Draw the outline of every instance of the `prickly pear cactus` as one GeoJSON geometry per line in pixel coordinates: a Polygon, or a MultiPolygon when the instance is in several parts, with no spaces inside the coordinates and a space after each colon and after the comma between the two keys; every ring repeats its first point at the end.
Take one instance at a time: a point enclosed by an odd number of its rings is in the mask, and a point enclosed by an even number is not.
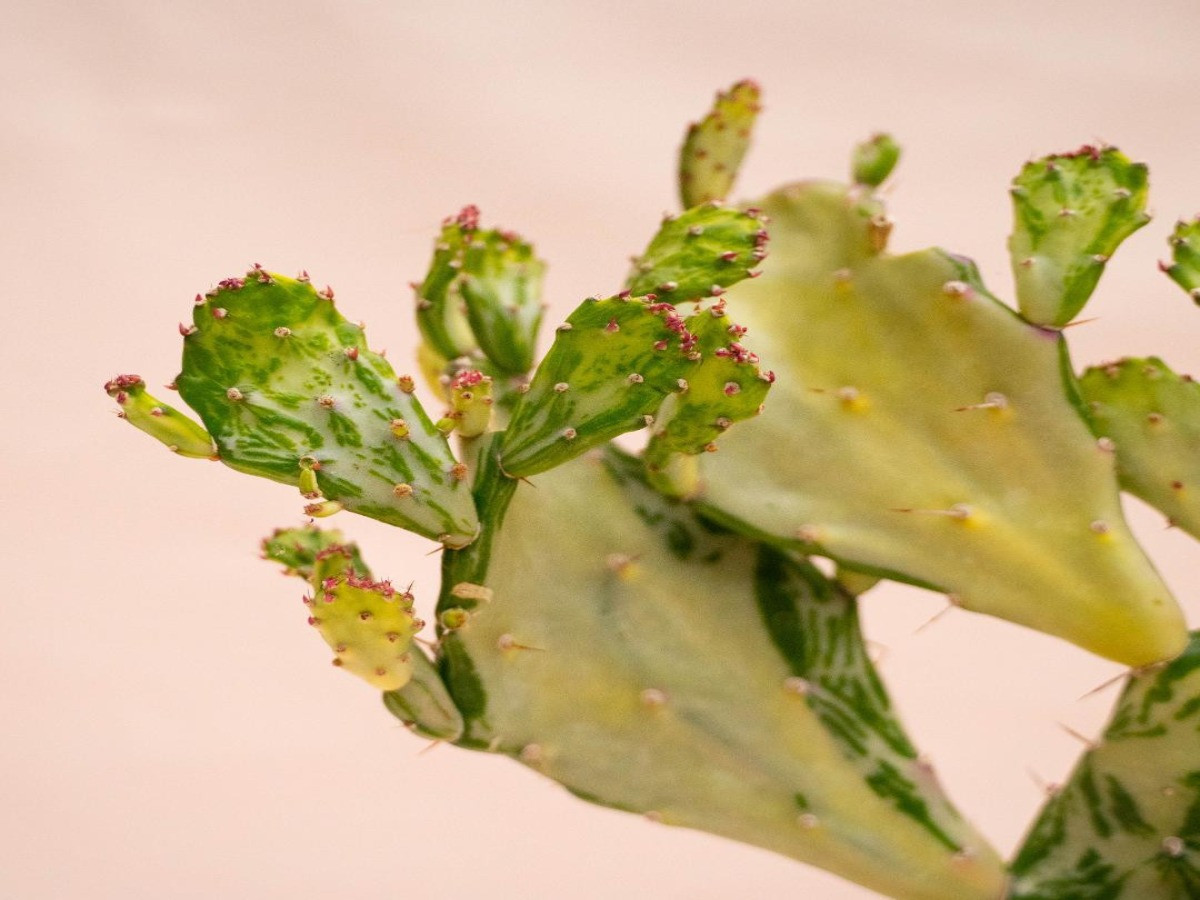
{"type": "MultiPolygon", "coordinates": [[[[723,441],[721,452],[702,457],[695,498],[717,520],[795,550],[829,556],[845,566],[943,590],[953,604],[1031,626],[1133,666],[1173,657],[1186,641],[1182,616],[1170,593],[1134,540],[1121,513],[1111,442],[1095,439],[1082,415],[1062,333],[1025,320],[990,295],[970,262],[935,249],[895,257],[885,251],[890,224],[878,199],[863,186],[811,181],[786,187],[753,204],[770,220],[771,248],[760,278],[737,285],[724,298],[749,333],[744,340],[777,374],[766,414],[748,423],[723,441]]],[[[1047,260],[1082,241],[1090,251],[1101,230],[1109,248],[1121,233],[1106,207],[1087,216],[1088,228],[1061,236],[1051,225],[1035,243],[1047,260]]],[[[1136,180],[1122,156],[1104,153],[1080,174],[1071,169],[1070,195],[1083,197],[1136,180]],[[1104,189],[1086,185],[1092,172],[1104,189]]]]}
{"type": "Polygon", "coordinates": [[[1110,900],[1192,900],[1200,895],[1200,632],[1193,632],[1188,649],[1171,663],[1130,676],[1103,736],[1081,759],[1065,786],[1052,796],[1012,863],[1012,900],[1076,900],[1083,897],[1110,900]]]}
{"type": "MultiPolygon", "coordinates": [[[[812,863],[893,897],[921,900],[1152,900],[1200,896],[1200,635],[1189,640],[1178,607],[1124,525],[1116,479],[1198,535],[1200,396],[1153,358],[1102,367],[1076,381],[1060,328],[1079,312],[1118,243],[1145,222],[1145,168],[1107,147],[1030,162],[1015,181],[1012,253],[1020,313],[990,296],[970,262],[939,250],[889,255],[891,223],[874,191],[897,163],[899,146],[881,134],[856,149],[851,184],[792,184],[745,208],[725,207],[760,104],[757,85],[741,81],[689,133],[680,156],[684,213],[665,219],[617,295],[585,301],[559,327],[546,357],[534,368],[544,265],[515,233],[481,228],[474,206],[443,222],[427,277],[416,285],[420,367],[446,409],[436,421],[333,303],[333,292],[256,268],[197,297],[176,387],[205,427],[149,395],[136,375],[106,383],[122,417],[181,455],[210,459],[299,488],[313,517],[350,509],[440,541],[445,547],[435,646],[425,653],[410,593],[374,578],[354,544],[312,525],[274,532],[262,552],[305,583],[309,622],[332,651],[335,664],[381,691],[388,710],[421,736],[512,757],[585,799],[673,825],[706,830],[812,863]],[[1112,724],[1035,826],[1010,872],[946,798],[899,723],[858,631],[856,596],[884,576],[946,591],[952,603],[1034,627],[1142,669],[1131,678],[1112,724]],[[648,441],[640,457],[613,448],[611,439],[644,428],[648,441]],[[825,555],[839,564],[831,581],[805,555],[825,555]]],[[[1168,274],[1194,294],[1200,281],[1197,223],[1179,224],[1168,274]]]]}
{"type": "Polygon", "coordinates": [[[712,831],[810,862],[900,898],[997,898],[1004,873],[984,840],[951,807],[902,730],[865,652],[853,597],[799,559],[712,528],[683,506],[658,497],[642,480],[639,461],[611,451],[583,457],[517,487],[482,470],[477,490],[484,516],[483,538],[468,549],[446,553],[441,604],[443,673],[466,723],[461,745],[508,755],[591,801],[642,814],[662,823],[712,831]]]}

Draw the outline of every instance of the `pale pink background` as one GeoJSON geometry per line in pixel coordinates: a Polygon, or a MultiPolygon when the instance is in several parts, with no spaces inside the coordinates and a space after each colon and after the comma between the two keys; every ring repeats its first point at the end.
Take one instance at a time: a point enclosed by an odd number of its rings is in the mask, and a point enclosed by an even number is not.
{"type": "MultiPolygon", "coordinates": [[[[714,90],[748,74],[764,83],[767,109],[741,184],[749,194],[802,175],[843,175],[849,145],[878,128],[892,129],[908,150],[892,190],[898,248],[940,243],[976,258],[995,291],[1008,294],[1006,182],[1026,157],[1104,138],[1151,163],[1155,222],[1127,242],[1091,307],[1101,320],[1073,332],[1077,362],[1155,351],[1181,369],[1198,365],[1200,314],[1154,267],[1174,217],[1200,209],[1200,131],[1195,78],[1200,9],[1194,2],[836,3],[583,3],[9,2],[0,15],[0,251],[3,255],[4,588],[0,682],[0,896],[16,898],[618,898],[866,898],[870,893],[767,853],[590,807],[506,760],[421,744],[383,712],[375,694],[328,666],[326,650],[305,626],[299,589],[256,558],[256,540],[273,526],[300,521],[295,491],[173,456],[116,420],[100,385],[121,370],[164,384],[177,372],[180,321],[194,293],[255,261],[287,273],[306,266],[399,362],[414,346],[406,281],[421,276],[437,221],[468,201],[480,204],[487,220],[531,235],[552,265],[547,288],[560,315],[589,293],[611,290],[673,196],[673,157],[685,122],[702,111],[714,90]]],[[[1076,699],[1119,670],[1068,645],[970,614],[954,613],[914,636],[943,601],[915,590],[887,588],[866,602],[869,632],[883,647],[882,669],[913,731],[961,806],[1007,852],[1042,799],[1035,779],[1061,779],[1081,747],[1056,722],[1094,734],[1114,693],[1076,699]]],[[[343,521],[381,571],[433,598],[437,564],[422,541],[350,516],[343,521]]],[[[1135,524],[1197,624],[1200,548],[1133,503],[1135,524]]]]}

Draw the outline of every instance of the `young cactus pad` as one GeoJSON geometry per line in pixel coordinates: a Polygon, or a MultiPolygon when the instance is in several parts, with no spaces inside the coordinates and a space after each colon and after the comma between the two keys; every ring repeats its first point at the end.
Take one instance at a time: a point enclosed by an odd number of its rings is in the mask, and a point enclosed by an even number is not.
{"type": "Polygon", "coordinates": [[[1086,146],[1073,153],[1049,156],[1026,164],[1011,187],[1015,224],[1009,243],[1018,302],[1022,314],[1029,322],[1056,327],[1069,323],[1085,305],[1111,256],[1123,240],[1151,219],[1144,211],[1147,197],[1147,169],[1111,147],[1086,146]]]}
{"type": "Polygon", "coordinates": [[[1097,432],[1114,441],[1122,487],[1165,513],[1171,523],[1200,539],[1200,386],[1188,376],[1176,375],[1159,358],[1128,359],[1089,369],[1079,383],[1097,432]]]}
{"type": "Polygon", "coordinates": [[[454,626],[442,636],[443,672],[466,722],[462,745],[507,754],[593,802],[645,815],[658,822],[710,831],[810,862],[896,897],[926,900],[996,900],[1005,874],[990,847],[952,808],[904,734],[865,652],[853,598],[802,561],[703,524],[686,506],[660,498],[640,480],[640,463],[610,451],[602,460],[592,453],[519,486],[503,514],[512,481],[497,497],[486,469],[479,492],[486,527],[480,540],[467,549],[445,553],[441,618],[454,626]]]}
{"type": "Polygon", "coordinates": [[[944,590],[954,603],[1066,638],[1098,653],[1135,666],[1175,656],[1187,639],[1181,612],[1123,522],[1111,445],[1096,441],[1076,407],[1062,334],[1029,324],[986,292],[969,262],[935,249],[893,257],[878,242],[879,202],[860,190],[823,181],[788,186],[756,204],[770,219],[772,251],[759,278],[737,286],[726,296],[731,310],[750,329],[746,341],[778,375],[765,413],[724,437],[720,452],[702,457],[700,503],[718,519],[798,550],[825,554],[849,566],[944,590]]]}
{"type": "Polygon", "coordinates": [[[220,459],[233,468],[299,487],[310,500],[317,494],[336,504],[322,509],[343,507],[456,547],[475,539],[478,523],[468,487],[455,475],[457,463],[443,435],[433,425],[415,397],[401,386],[387,361],[367,348],[362,328],[347,321],[335,310],[330,289],[319,293],[306,279],[295,280],[254,268],[243,278],[228,279],[196,301],[193,326],[184,329],[183,369],[176,381],[181,396],[200,416],[216,442],[220,459]]]}
{"type": "Polygon", "coordinates": [[[1013,862],[1012,900],[1080,900],[1087,897],[1108,900],[1192,900],[1200,896],[1200,632],[1194,632],[1187,650],[1170,664],[1130,676],[1102,739],[1081,758],[1066,784],[1051,797],[1013,862]]]}
{"type": "Polygon", "coordinates": [[[535,255],[532,246],[510,231],[480,229],[478,208],[468,205],[456,216],[445,219],[425,281],[417,285],[417,323],[428,346],[446,361],[481,350],[500,374],[522,375],[532,367],[537,334],[543,312],[541,289],[545,266],[535,255]]]}
{"type": "Polygon", "coordinates": [[[1200,217],[1190,221],[1182,221],[1178,222],[1170,240],[1173,260],[1171,264],[1162,264],[1163,270],[1192,297],[1196,303],[1200,305],[1200,217]]]}
{"type": "Polygon", "coordinates": [[[750,142],[750,137],[760,106],[760,88],[751,79],[737,82],[728,92],[718,94],[712,109],[705,118],[690,127],[680,153],[680,193],[684,208],[715,200],[725,200],[731,190],[750,142]]]}
{"type": "Polygon", "coordinates": [[[356,545],[344,542],[339,531],[307,527],[277,530],[262,543],[263,557],[283,565],[286,573],[303,579],[310,587],[304,599],[310,613],[310,621],[334,652],[337,666],[385,692],[385,703],[394,714],[421,735],[438,740],[457,740],[462,734],[462,720],[433,665],[411,638],[423,624],[413,616],[411,596],[405,591],[397,591],[387,582],[375,582],[356,545]]]}
{"type": "Polygon", "coordinates": [[[199,425],[182,413],[148,393],[143,379],[136,375],[120,375],[105,384],[105,390],[117,403],[120,408],[118,414],[121,418],[165,444],[171,451],[185,457],[215,459],[216,451],[211,436],[199,425]]]}

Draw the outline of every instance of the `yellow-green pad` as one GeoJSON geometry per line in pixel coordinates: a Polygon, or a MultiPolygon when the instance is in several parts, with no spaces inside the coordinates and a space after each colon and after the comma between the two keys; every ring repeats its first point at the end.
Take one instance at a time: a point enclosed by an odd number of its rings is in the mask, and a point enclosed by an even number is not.
{"type": "Polygon", "coordinates": [[[1112,254],[1124,239],[1151,219],[1144,211],[1148,193],[1146,166],[1133,162],[1113,147],[1086,146],[1073,153],[1052,155],[1027,163],[1016,178],[1011,189],[1015,222],[1009,245],[1019,308],[1028,321],[1057,328],[1070,322],[1085,305],[1112,254]]]}
{"type": "Polygon", "coordinates": [[[750,79],[736,82],[727,92],[718,93],[712,108],[704,119],[690,127],[680,152],[679,176],[682,205],[686,208],[713,200],[725,200],[731,190],[749,144],[754,123],[760,108],[760,87],[750,79]]]}
{"type": "Polygon", "coordinates": [[[463,723],[433,663],[417,645],[406,642],[400,635],[411,636],[421,625],[412,618],[411,599],[406,592],[395,592],[389,584],[371,582],[371,575],[355,544],[344,542],[340,531],[307,526],[302,528],[278,529],[262,542],[263,557],[283,565],[287,574],[297,576],[310,583],[311,594],[305,596],[315,622],[335,651],[340,666],[365,678],[372,686],[384,690],[383,700],[389,711],[420,735],[437,740],[456,740],[461,736],[463,723]],[[332,579],[331,586],[349,602],[340,605],[314,603],[315,597],[323,597],[325,579],[332,579]],[[374,613],[368,621],[353,618],[355,590],[377,594],[360,598],[359,610],[374,613]],[[345,651],[337,649],[345,641],[345,651]]]}
{"type": "Polygon", "coordinates": [[[105,384],[105,390],[117,403],[119,417],[163,443],[173,452],[185,457],[211,459],[217,458],[212,438],[203,428],[185,415],[147,392],[142,377],[135,375],[120,375],[105,384]]]}
{"type": "MultiPolygon", "coordinates": [[[[472,609],[442,641],[448,683],[466,719],[465,745],[510,755],[592,802],[646,815],[659,823],[706,830],[812,863],[894,897],[927,900],[995,900],[1000,894],[1004,870],[983,838],[954,811],[904,733],[866,655],[853,598],[807,565],[771,549],[703,525],[687,508],[656,495],[639,481],[637,460],[589,455],[546,473],[533,485],[519,484],[502,524],[486,514],[485,538],[468,549],[447,554],[441,609],[472,609]]],[[[498,517],[498,503],[480,503],[498,517]]]]}
{"type": "Polygon", "coordinates": [[[323,496],[345,508],[455,546],[462,546],[476,537],[478,523],[468,487],[462,483],[450,448],[413,395],[411,381],[399,380],[386,359],[368,349],[363,329],[345,319],[335,308],[331,291],[318,292],[306,279],[291,279],[255,267],[241,278],[227,279],[197,301],[192,324],[184,338],[183,369],[176,381],[181,396],[201,417],[216,442],[221,460],[235,469],[300,487],[309,496],[315,487],[323,496]]]}
{"type": "Polygon", "coordinates": [[[1157,358],[1129,358],[1087,370],[1079,382],[1098,433],[1114,441],[1122,487],[1165,513],[1171,523],[1200,539],[1200,386],[1189,376],[1179,376],[1157,358]]]}
{"type": "Polygon", "coordinates": [[[935,249],[899,256],[875,252],[870,227],[879,207],[852,189],[822,181],[783,188],[759,204],[771,220],[773,250],[761,278],[738,285],[728,296],[731,312],[750,329],[746,340],[778,376],[764,414],[730,431],[717,453],[700,456],[703,484],[700,501],[715,517],[799,550],[824,554],[853,567],[948,591],[956,603],[1068,639],[1099,654],[1137,666],[1178,654],[1186,638],[1181,612],[1129,531],[1122,516],[1112,451],[1092,435],[1072,399],[1062,335],[1030,325],[985,292],[968,262],[935,249]]]}
{"type": "Polygon", "coordinates": [[[1194,900],[1200,896],[1200,632],[1194,632],[1186,652],[1167,666],[1130,676],[1102,739],[1080,759],[1066,785],[1051,797],[1014,859],[1011,900],[1194,900]]]}

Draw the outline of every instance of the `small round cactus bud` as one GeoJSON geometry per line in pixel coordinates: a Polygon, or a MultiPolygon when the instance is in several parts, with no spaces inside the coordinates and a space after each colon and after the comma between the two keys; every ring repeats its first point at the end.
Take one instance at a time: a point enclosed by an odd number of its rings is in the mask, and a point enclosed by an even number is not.
{"type": "Polygon", "coordinates": [[[449,631],[455,631],[464,627],[468,622],[471,614],[465,609],[458,607],[453,607],[442,611],[439,615],[439,622],[442,627],[449,631]]]}

